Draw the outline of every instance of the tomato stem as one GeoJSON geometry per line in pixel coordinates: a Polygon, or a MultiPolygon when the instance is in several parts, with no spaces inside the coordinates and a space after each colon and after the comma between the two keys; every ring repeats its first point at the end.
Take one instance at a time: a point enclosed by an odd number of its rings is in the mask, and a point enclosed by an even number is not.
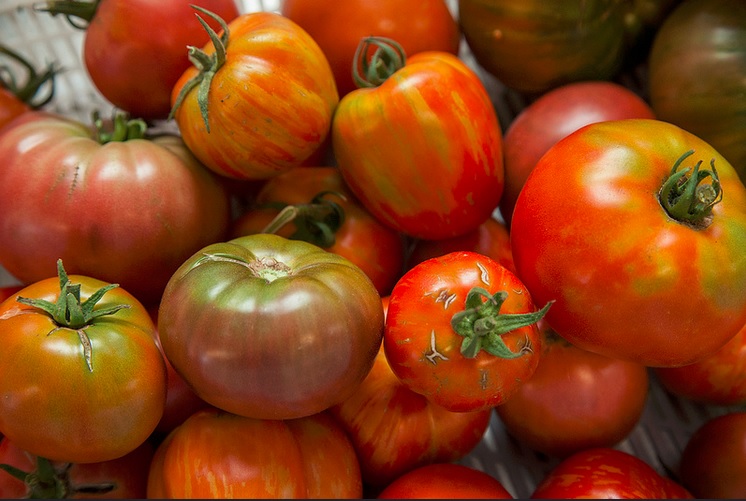
{"type": "Polygon", "coordinates": [[[345,200],[344,195],[331,191],[325,191],[318,194],[308,204],[285,205],[273,220],[263,229],[260,233],[275,233],[280,229],[291,222],[295,224],[296,230],[289,238],[295,240],[302,240],[324,248],[332,247],[336,240],[335,235],[344,222],[345,216],[343,208],[337,203],[324,198],[328,194],[333,194],[345,200]]]}
{"type": "Polygon", "coordinates": [[[93,121],[96,132],[96,139],[101,144],[105,144],[111,142],[121,142],[143,138],[147,129],[147,125],[145,121],[141,119],[128,119],[127,113],[116,113],[113,120],[113,131],[106,131],[103,120],[100,117],[99,111],[93,111],[93,121]]]}
{"type": "Polygon", "coordinates": [[[388,37],[364,37],[357,47],[353,59],[352,77],[358,88],[377,87],[397,71],[406,65],[406,55],[401,45],[388,37]],[[367,55],[372,46],[376,46],[375,51],[369,59],[367,55]]]}
{"type": "Polygon", "coordinates": [[[188,46],[188,58],[198,70],[197,74],[184,85],[180,91],[169,114],[168,119],[172,119],[188,93],[197,86],[197,101],[204,124],[208,133],[210,132],[208,99],[211,83],[215,74],[225,63],[229,38],[229,29],[227,23],[215,13],[195,5],[191,5],[191,7],[215,20],[220,26],[223,33],[219,36],[198,13],[197,17],[202,26],[206,30],[215,49],[214,53],[210,55],[195,46],[188,46]]]}
{"type": "Polygon", "coordinates": [[[46,0],[46,6],[36,4],[32,7],[39,12],[47,12],[54,16],[60,14],[64,16],[70,25],[78,29],[85,30],[95,16],[101,0],[86,1],[78,0],[46,0]],[[79,20],[83,20],[82,24],[79,20]]]}
{"type": "Polygon", "coordinates": [[[38,73],[29,61],[16,52],[5,46],[0,45],[0,54],[7,56],[25,68],[27,76],[25,83],[21,84],[19,83],[8,65],[4,64],[0,65],[0,86],[8,90],[20,100],[32,108],[37,109],[50,102],[54,95],[55,87],[55,76],[59,69],[54,63],[48,65],[43,73],[38,73]],[[45,84],[49,84],[47,93],[39,98],[41,89],[45,84]]]}
{"type": "Polygon", "coordinates": [[[518,352],[513,352],[506,344],[502,338],[503,334],[538,322],[546,314],[553,301],[548,302],[541,310],[535,312],[512,314],[500,313],[501,308],[508,295],[507,291],[499,291],[492,295],[482,287],[474,287],[468,292],[465,304],[466,309],[453,315],[451,322],[452,327],[456,333],[464,337],[460,350],[462,355],[467,358],[474,358],[483,349],[487,352],[500,358],[509,359],[520,357],[525,353],[530,352],[534,349],[528,341],[518,352]]]}
{"type": "Polygon", "coordinates": [[[108,482],[76,486],[72,485],[69,473],[72,463],[63,463],[61,467],[55,468],[51,461],[43,457],[37,456],[35,471],[27,472],[7,464],[0,464],[0,468],[25,484],[28,490],[25,498],[32,499],[64,499],[72,497],[77,493],[97,494],[101,495],[111,492],[115,486],[113,482],[108,482]]]}
{"type": "Polygon", "coordinates": [[[715,166],[713,158],[710,162],[711,170],[701,169],[702,160],[698,161],[693,168],[688,167],[682,170],[678,169],[686,159],[694,154],[694,150],[689,150],[678,158],[674,164],[670,174],[662,186],[658,196],[662,206],[673,219],[700,228],[708,226],[712,217],[712,208],[723,199],[723,192],[715,166]],[[709,184],[700,184],[708,178],[712,179],[709,184]]]}

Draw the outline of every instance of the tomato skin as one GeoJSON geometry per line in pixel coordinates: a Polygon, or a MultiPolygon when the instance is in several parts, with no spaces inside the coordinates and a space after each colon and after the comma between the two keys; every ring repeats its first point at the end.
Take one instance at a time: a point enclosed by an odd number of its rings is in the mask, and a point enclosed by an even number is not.
{"type": "MultiPolygon", "coordinates": [[[[91,80],[104,97],[117,107],[128,112],[133,116],[149,120],[167,118],[171,108],[171,92],[178,79],[191,64],[188,58],[187,45],[202,46],[209,40],[209,36],[197,20],[191,4],[207,8],[229,22],[240,14],[235,0],[199,0],[187,2],[180,0],[104,0],[99,3],[93,18],[86,29],[82,51],[83,61],[91,80]],[[143,31],[143,26],[159,27],[143,31]]],[[[220,28],[214,20],[205,19],[215,30],[220,28]]]]}
{"type": "Polygon", "coordinates": [[[255,234],[207,246],[193,255],[178,269],[166,287],[158,313],[158,331],[165,354],[176,370],[203,400],[219,408],[245,416],[266,419],[287,419],[301,417],[321,411],[349,396],[369,371],[381,342],[383,330],[383,314],[378,293],[365,273],[347,259],[306,242],[291,240],[273,234],[255,234]]]}
{"type": "Polygon", "coordinates": [[[651,105],[660,119],[673,123],[707,141],[734,166],[742,181],[746,183],[746,101],[743,97],[746,74],[746,4],[738,0],[685,0],[671,12],[655,35],[649,55],[647,84],[651,105]]]}
{"type": "MultiPolygon", "coordinates": [[[[137,448],[154,430],[163,413],[166,396],[166,372],[163,359],[153,338],[155,327],[146,309],[137,299],[122,288],[110,289],[97,304],[96,309],[119,304],[130,305],[114,314],[96,318],[83,329],[91,342],[91,371],[86,365],[83,346],[76,330],[60,327],[47,313],[15,300],[19,296],[56,302],[60,292],[60,281],[56,277],[42,280],[26,287],[0,304],[0,336],[3,346],[0,356],[0,395],[0,432],[22,449],[54,461],[82,463],[107,461],[121,456],[137,448]]],[[[83,301],[108,283],[89,277],[69,274],[72,283],[81,285],[80,295],[83,301]]]]}
{"type": "Polygon", "coordinates": [[[531,377],[536,369],[541,352],[541,338],[536,323],[514,329],[502,335],[502,340],[510,351],[520,355],[514,358],[502,358],[480,350],[474,358],[468,358],[459,352],[464,337],[456,333],[451,324],[451,317],[465,309],[467,294],[475,287],[481,287],[491,294],[506,290],[507,297],[499,313],[534,313],[536,309],[529,293],[514,274],[492,259],[474,252],[460,251],[427,260],[411,269],[398,281],[391,293],[384,333],[384,350],[392,370],[406,386],[437,404],[455,412],[473,411],[491,408],[504,402],[517,390],[518,386],[531,377]]]}
{"type": "Polygon", "coordinates": [[[557,300],[545,317],[550,326],[574,345],[606,356],[630,360],[650,366],[680,366],[695,362],[718,351],[746,322],[746,257],[742,250],[746,244],[746,190],[729,163],[705,142],[676,126],[660,121],[635,119],[595,123],[584,127],[555,144],[536,165],[518,197],[511,226],[511,245],[518,275],[538,303],[557,300]],[[695,229],[672,218],[660,204],[658,193],[676,161],[688,150],[696,152],[684,162],[690,168],[701,158],[706,167],[713,158],[724,196],[712,209],[712,222],[705,229],[695,229]]]}
{"type": "Polygon", "coordinates": [[[22,285],[9,285],[0,287],[0,302],[1,302],[17,293],[25,287],[22,285]]]}
{"type": "Polygon", "coordinates": [[[514,499],[509,491],[496,479],[488,474],[470,467],[453,463],[438,463],[420,467],[402,475],[392,482],[378,495],[377,499],[514,499]]]}
{"type": "MultiPolygon", "coordinates": [[[[219,174],[236,179],[266,179],[300,165],[320,148],[328,136],[332,115],[339,99],[331,68],[323,53],[311,36],[289,19],[272,12],[260,11],[241,15],[228,24],[230,34],[226,52],[226,60],[212,78],[206,104],[209,111],[209,131],[200,111],[197,87],[191,89],[177,108],[174,117],[185,143],[204,164],[219,174]]],[[[171,98],[174,105],[184,86],[200,72],[194,66],[187,69],[175,84],[171,98]]],[[[207,55],[215,54],[215,46],[210,42],[202,48],[207,55]]]]}
{"type": "Polygon", "coordinates": [[[539,483],[532,494],[530,499],[692,499],[691,494],[683,487],[672,480],[661,475],[646,462],[628,453],[610,448],[593,448],[580,451],[566,458],[550,471],[539,483]]]}
{"type": "Polygon", "coordinates": [[[22,101],[13,93],[0,85],[0,130],[14,119],[26,112],[31,111],[31,107],[22,101]]]}
{"type": "Polygon", "coordinates": [[[342,425],[353,443],[359,460],[364,484],[375,492],[383,488],[400,476],[417,467],[438,462],[447,462],[459,460],[471,451],[481,440],[489,425],[491,409],[469,412],[451,412],[409,389],[392,371],[381,347],[369,374],[353,394],[328,410],[342,425]]]}
{"type": "Polygon", "coordinates": [[[529,174],[543,154],[558,141],[583,126],[595,122],[633,118],[656,118],[651,107],[638,95],[628,88],[613,82],[605,81],[585,81],[566,84],[544,93],[520,112],[507,128],[503,140],[505,179],[504,191],[500,203],[500,212],[509,227],[515,201],[529,174]]]}
{"type": "MultiPolygon", "coordinates": [[[[66,497],[74,499],[144,499],[145,495],[150,462],[154,454],[154,448],[150,441],[144,441],[139,447],[121,457],[107,461],[92,463],[74,463],[68,471],[70,484],[73,489],[93,484],[114,484],[114,488],[106,493],[72,492],[66,497]]],[[[0,437],[0,464],[8,464],[29,473],[36,470],[36,457],[19,448],[10,439],[0,437]]],[[[27,498],[29,491],[27,486],[21,481],[4,472],[0,472],[0,499],[18,499],[27,498]]],[[[57,468],[63,468],[65,464],[52,464],[57,468]]]]}
{"type": "Polygon", "coordinates": [[[532,449],[554,457],[566,457],[581,450],[594,447],[612,447],[629,435],[641,418],[647,400],[649,379],[647,368],[637,363],[605,357],[573,346],[552,332],[544,322],[540,321],[544,347],[538,367],[532,377],[518,388],[509,400],[495,408],[509,434],[532,449]]]}
{"type": "Polygon", "coordinates": [[[680,458],[679,472],[683,484],[699,499],[743,499],[746,495],[746,411],[733,411],[710,419],[702,424],[689,438],[680,458]]]}
{"type": "Polygon", "coordinates": [[[435,240],[462,235],[475,229],[491,216],[499,201],[503,188],[502,135],[494,108],[484,87],[476,74],[460,59],[448,53],[431,51],[416,54],[406,59],[406,64],[377,87],[358,89],[341,98],[332,123],[332,147],[340,170],[349,187],[367,209],[384,224],[412,237],[435,240]]]}
{"type": "Polygon", "coordinates": [[[196,160],[178,137],[170,135],[100,144],[85,124],[63,117],[40,112],[29,112],[20,117],[0,137],[0,155],[4,160],[0,183],[0,263],[14,277],[26,284],[55,275],[55,260],[62,258],[68,272],[86,275],[120,285],[145,303],[156,302],[171,275],[185,259],[201,247],[224,237],[230,220],[230,206],[226,192],[213,174],[196,160]]]}
{"type": "MultiPolygon", "coordinates": [[[[335,234],[335,243],[325,249],[343,256],[362,269],[374,284],[380,295],[387,295],[402,273],[405,256],[404,240],[398,232],[382,224],[361,205],[346,185],[338,169],[326,166],[318,167],[307,166],[294,168],[267,181],[256,195],[253,206],[237,218],[232,225],[232,237],[261,232],[281,210],[272,208],[262,208],[266,204],[282,202],[290,205],[307,204],[318,194],[327,191],[333,192],[324,198],[340,205],[344,213],[344,221],[335,234]]],[[[295,225],[291,223],[286,225],[276,233],[289,238],[295,230],[295,225]]]]}
{"type": "Polygon", "coordinates": [[[332,417],[324,413],[288,421],[252,419],[213,409],[205,409],[195,413],[171,433],[158,448],[151,465],[147,491],[148,498],[201,498],[205,499],[236,498],[328,498],[362,498],[362,486],[357,458],[347,436],[332,417]]]}
{"type": "Polygon", "coordinates": [[[664,388],[676,395],[700,403],[708,405],[728,406],[746,403],[746,325],[719,350],[713,354],[695,363],[679,367],[665,368],[654,368],[655,375],[664,388]]]}
{"type": "Polygon", "coordinates": [[[280,9],[281,13],[301,26],[315,39],[324,52],[333,70],[339,94],[343,96],[358,88],[351,76],[355,51],[361,39],[366,36],[381,36],[391,38],[401,44],[408,56],[430,50],[442,51],[457,55],[461,36],[458,25],[444,0],[348,0],[344,2],[333,0],[283,0],[280,9]]]}

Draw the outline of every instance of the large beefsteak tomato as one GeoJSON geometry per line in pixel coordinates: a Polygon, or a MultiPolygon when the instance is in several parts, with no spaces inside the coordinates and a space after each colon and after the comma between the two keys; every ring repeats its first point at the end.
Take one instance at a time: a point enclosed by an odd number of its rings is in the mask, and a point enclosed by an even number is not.
{"type": "Polygon", "coordinates": [[[195,253],[176,271],[166,287],[158,313],[158,332],[164,353],[175,369],[203,400],[219,408],[245,416],[266,419],[290,419],[317,413],[341,401],[352,393],[369,372],[382,340],[383,316],[379,294],[364,272],[345,258],[304,241],[292,240],[272,234],[254,234],[210,245],[195,253]]]}
{"type": "Polygon", "coordinates": [[[417,238],[438,239],[454,237],[474,230],[492,215],[499,202],[503,187],[502,136],[496,113],[485,87],[475,72],[456,56],[446,52],[428,51],[407,58],[396,41],[371,37],[360,42],[358,55],[366,53],[370,45],[377,49],[373,59],[358,72],[358,80],[365,86],[349,93],[340,100],[332,124],[332,149],[347,184],[362,203],[379,220],[403,233],[417,238]]]}
{"type": "Polygon", "coordinates": [[[538,162],[519,195],[512,218],[511,242],[518,275],[538,303],[557,300],[545,318],[554,330],[576,346],[614,358],[621,358],[652,366],[678,366],[693,363],[718,351],[746,324],[746,190],[732,166],[705,141],[672,124],[656,120],[632,119],[589,124],[559,141],[538,162]]]}
{"type": "Polygon", "coordinates": [[[219,21],[221,28],[219,34],[205,25],[211,39],[202,49],[190,47],[190,58],[195,64],[184,72],[174,86],[172,94],[172,112],[185,143],[204,164],[218,173],[237,179],[266,179],[300,165],[320,148],[328,136],[333,112],[339,100],[333,73],[325,56],[311,36],[291,20],[274,12],[264,11],[243,14],[228,24],[210,11],[198,8],[200,21],[205,17],[219,21]]]}

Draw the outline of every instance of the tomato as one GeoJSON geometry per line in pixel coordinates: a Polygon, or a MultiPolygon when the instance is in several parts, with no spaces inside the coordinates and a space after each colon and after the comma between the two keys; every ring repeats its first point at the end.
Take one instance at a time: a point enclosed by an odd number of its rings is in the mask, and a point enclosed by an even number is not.
{"type": "Polygon", "coordinates": [[[374,73],[379,64],[391,65],[384,77],[361,74],[372,87],[361,88],[347,94],[340,100],[332,124],[332,146],[340,171],[351,190],[371,213],[385,224],[415,238],[440,239],[462,235],[475,229],[491,216],[499,201],[503,186],[502,144],[501,131],[493,105],[479,77],[461,60],[449,53],[429,51],[405,58],[395,43],[373,37],[361,41],[361,52],[368,44],[378,48],[378,57],[370,63],[370,73],[374,73]]]}
{"type": "Polygon", "coordinates": [[[664,388],[673,394],[702,404],[723,406],[738,405],[746,403],[746,326],[745,326],[719,350],[713,354],[695,363],[679,367],[663,368],[655,368],[655,375],[664,388]]]}
{"type": "Polygon", "coordinates": [[[148,498],[199,498],[208,499],[233,498],[302,498],[311,499],[362,498],[362,487],[359,465],[351,444],[344,432],[330,415],[322,413],[292,420],[262,420],[239,416],[215,409],[205,409],[195,413],[173,431],[158,448],[151,464],[147,493],[148,498]]]}
{"type": "MultiPolygon", "coordinates": [[[[71,0],[47,0],[38,8],[54,15],[64,15],[74,26],[85,30],[82,51],[83,62],[92,82],[102,95],[117,107],[138,118],[149,120],[165,118],[169,115],[171,91],[180,76],[191,64],[188,57],[188,46],[203,46],[209,39],[208,34],[195,18],[191,4],[209,8],[228,22],[240,14],[235,0],[108,0],[94,0],[87,2],[71,0]]],[[[216,22],[208,20],[213,29],[220,29],[216,22]]]]}
{"type": "Polygon", "coordinates": [[[695,362],[717,351],[746,324],[746,219],[746,190],[731,165],[706,142],[674,125],[658,120],[630,119],[589,124],[558,142],[543,156],[529,176],[517,200],[511,226],[511,245],[518,275],[538,303],[557,300],[545,317],[549,325],[572,344],[590,351],[651,366],[680,366],[695,362]]]}
{"type": "Polygon", "coordinates": [[[667,18],[656,34],[649,55],[647,84],[651,105],[660,119],[673,123],[707,141],[735,167],[742,181],[746,183],[746,100],[743,96],[746,77],[746,4],[739,0],[684,0],[667,18]]]}
{"type": "Polygon", "coordinates": [[[372,492],[378,492],[398,477],[415,468],[431,463],[457,461],[467,455],[481,440],[488,428],[492,411],[488,409],[471,412],[451,412],[409,389],[392,371],[381,347],[369,374],[352,395],[328,410],[341,424],[351,439],[360,463],[363,482],[372,492]]]}
{"type": "Polygon", "coordinates": [[[395,39],[400,43],[408,57],[422,51],[434,50],[458,54],[460,39],[459,27],[444,0],[348,0],[341,2],[334,0],[282,0],[280,8],[281,14],[296,22],[316,40],[326,56],[332,68],[340,97],[357,88],[352,76],[353,59],[360,40],[367,36],[380,36],[395,39]]]}
{"type": "Polygon", "coordinates": [[[50,499],[71,498],[145,499],[146,489],[150,463],[154,454],[154,446],[147,440],[131,452],[121,457],[107,461],[90,463],[49,463],[45,458],[38,458],[21,449],[8,439],[0,439],[0,469],[6,465],[18,469],[21,479],[8,472],[0,472],[0,499],[42,498],[50,499]]]}
{"type": "Polygon", "coordinates": [[[659,474],[654,468],[644,461],[633,455],[616,449],[603,447],[582,450],[563,460],[548,473],[538,484],[531,496],[532,499],[691,499],[691,495],[686,489],[672,480],[659,474]]]}
{"type": "Polygon", "coordinates": [[[633,362],[609,358],[573,346],[551,330],[544,321],[539,321],[543,349],[538,367],[532,377],[522,385],[508,401],[496,407],[496,411],[509,434],[532,449],[554,457],[565,457],[580,450],[595,447],[612,447],[628,436],[640,420],[647,400],[649,379],[647,367],[633,362]]]}
{"type": "Polygon", "coordinates": [[[459,23],[465,39],[477,62],[506,86],[521,93],[537,95],[564,84],[585,80],[609,80],[620,72],[633,48],[638,51],[645,49],[640,45],[658,25],[677,0],[648,0],[629,2],[614,0],[532,0],[517,2],[510,0],[458,0],[459,23]]]}
{"type": "Polygon", "coordinates": [[[54,79],[58,69],[55,64],[49,64],[43,73],[39,74],[36,69],[21,55],[0,43],[0,56],[5,56],[13,63],[25,69],[25,80],[21,85],[19,78],[13,73],[8,65],[3,64],[0,74],[0,129],[17,117],[26,112],[43,107],[52,100],[54,91],[54,79]],[[47,89],[46,93],[40,94],[43,89],[47,89]]]}
{"type": "Polygon", "coordinates": [[[144,302],[157,302],[170,276],[186,258],[205,245],[225,238],[231,215],[227,194],[214,175],[194,158],[180,139],[173,135],[149,137],[141,121],[127,121],[119,114],[111,131],[99,123],[95,131],[72,119],[40,112],[28,112],[14,121],[0,138],[0,155],[3,159],[0,184],[0,264],[22,283],[31,283],[54,275],[56,259],[63,259],[68,271],[119,284],[144,302]]]}
{"type": "Polygon", "coordinates": [[[253,206],[235,220],[232,229],[232,237],[262,232],[272,232],[286,237],[307,241],[343,256],[362,269],[371,280],[381,296],[388,294],[403,270],[405,255],[404,239],[398,232],[382,224],[361,205],[347,187],[338,169],[331,167],[308,167],[294,168],[267,181],[256,195],[253,206]]]}
{"type": "Polygon", "coordinates": [[[490,257],[511,271],[515,272],[509,235],[506,225],[491,216],[474,230],[464,235],[440,240],[416,240],[408,257],[407,268],[409,269],[425,260],[452,252],[459,251],[473,251],[490,257]]]}
{"type": "Polygon", "coordinates": [[[229,241],[208,245],[184,262],[168,283],[158,311],[158,331],[164,352],[176,370],[201,398],[218,408],[245,416],[266,419],[288,419],[306,416],[324,410],[349,396],[369,372],[382,340],[383,316],[379,294],[364,272],[345,258],[303,241],[290,240],[273,234],[253,234],[229,241]]]}
{"type": "Polygon", "coordinates": [[[651,108],[641,97],[628,88],[614,82],[602,81],[586,81],[566,84],[545,93],[522,110],[511,123],[505,133],[503,146],[504,152],[505,185],[503,195],[500,201],[500,212],[509,227],[514,205],[519,193],[529,174],[543,154],[558,141],[583,126],[595,122],[632,118],[656,118],[651,108]]]}
{"type": "Polygon", "coordinates": [[[491,408],[508,400],[536,370],[541,352],[541,338],[536,323],[546,312],[550,305],[537,312],[529,293],[514,274],[489,257],[469,251],[451,253],[422,262],[405,273],[392,290],[386,319],[383,346],[392,370],[406,386],[437,404],[456,412],[473,411],[491,408]]]}
{"type": "Polygon", "coordinates": [[[202,49],[190,48],[190,57],[196,64],[184,72],[174,86],[172,94],[172,112],[185,143],[206,166],[225,176],[240,179],[266,179],[300,165],[317,151],[327,139],[333,113],[339,99],[332,71],[322,51],[310,35],[289,19],[276,13],[265,11],[243,14],[228,24],[208,11],[199,8],[199,18],[212,18],[221,23],[220,36],[211,31],[210,40],[202,49]]]}
{"type": "Polygon", "coordinates": [[[512,495],[498,480],[486,473],[463,465],[451,463],[438,463],[420,467],[402,475],[391,483],[379,494],[378,499],[513,499],[512,495]]]}
{"type": "Polygon", "coordinates": [[[746,495],[746,412],[741,410],[727,413],[710,419],[701,424],[688,439],[680,459],[679,472],[682,483],[699,499],[743,499],[746,495]]]}
{"type": "Polygon", "coordinates": [[[0,286],[0,302],[1,302],[17,293],[25,287],[22,285],[9,285],[5,286],[0,286]]]}
{"type": "Polygon", "coordinates": [[[0,352],[0,431],[21,449],[53,461],[72,462],[98,462],[110,460],[131,452],[149,437],[163,414],[166,391],[166,374],[163,359],[153,338],[154,325],[145,307],[124,289],[87,276],[67,275],[60,260],[58,266],[59,277],[42,280],[26,287],[0,304],[0,339],[4,348],[0,352]]]}

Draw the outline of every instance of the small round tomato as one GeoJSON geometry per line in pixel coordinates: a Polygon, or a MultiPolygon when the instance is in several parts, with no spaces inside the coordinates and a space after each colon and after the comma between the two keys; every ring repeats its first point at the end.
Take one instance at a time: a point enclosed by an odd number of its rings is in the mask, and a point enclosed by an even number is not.
{"type": "Polygon", "coordinates": [[[565,457],[582,449],[613,446],[629,435],[639,421],[646,404],[649,384],[648,369],[643,365],[628,361],[610,358],[575,347],[552,331],[542,319],[539,323],[543,338],[543,351],[537,369],[531,378],[519,387],[509,400],[495,408],[509,434],[532,449],[554,457],[565,457]]]}
{"type": "Polygon", "coordinates": [[[376,498],[381,499],[513,499],[513,497],[500,481],[486,473],[463,465],[452,463],[437,463],[419,467],[404,474],[389,484],[376,498]]]}
{"type": "Polygon", "coordinates": [[[134,297],[123,289],[90,277],[66,274],[62,262],[58,261],[58,278],[50,278],[31,284],[0,304],[0,375],[0,431],[21,449],[53,461],[72,462],[98,462],[110,460],[131,452],[149,437],[162,417],[166,396],[166,372],[163,358],[154,340],[154,325],[145,307],[134,297]]]}
{"type": "Polygon", "coordinates": [[[159,446],[151,463],[147,492],[149,499],[171,499],[199,498],[208,499],[243,498],[268,499],[272,498],[319,499],[358,499],[362,497],[362,485],[359,466],[354,450],[344,431],[332,417],[324,413],[291,420],[262,420],[240,416],[215,409],[203,409],[192,415],[172,432],[159,446]]]}
{"type": "Polygon", "coordinates": [[[680,458],[679,475],[683,483],[698,499],[746,499],[746,412],[734,411],[710,419],[702,424],[689,438],[680,458]]]}
{"type": "Polygon", "coordinates": [[[435,50],[458,54],[460,39],[460,29],[445,0],[346,0],[342,2],[335,0],[282,0],[280,12],[298,24],[314,38],[328,59],[333,71],[340,97],[357,88],[352,73],[354,56],[360,40],[367,36],[378,36],[391,38],[399,42],[408,56],[428,50],[435,50]]]}
{"type": "Polygon", "coordinates": [[[541,337],[536,323],[547,311],[549,304],[537,312],[528,290],[514,274],[489,257],[471,251],[460,251],[427,260],[410,269],[395,285],[390,297],[384,332],[385,354],[392,370],[407,387],[451,411],[460,412],[491,408],[506,401],[535,372],[541,353],[541,337]]]}

